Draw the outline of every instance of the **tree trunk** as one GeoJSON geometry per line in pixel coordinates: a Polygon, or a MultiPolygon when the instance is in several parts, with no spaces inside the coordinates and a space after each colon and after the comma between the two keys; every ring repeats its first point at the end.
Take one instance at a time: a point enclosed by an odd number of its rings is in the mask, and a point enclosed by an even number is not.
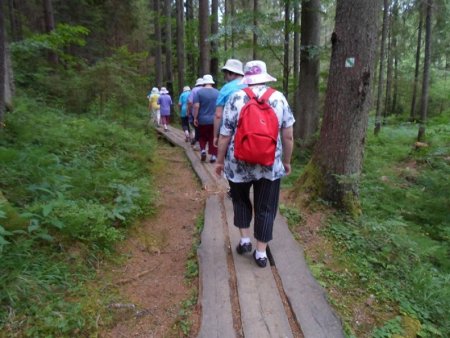
{"type": "Polygon", "coordinates": [[[209,45],[207,41],[209,31],[208,27],[209,15],[208,6],[209,0],[199,0],[199,39],[200,61],[200,72],[201,76],[209,73],[210,71],[209,49],[209,45]]]}
{"type": "Polygon", "coordinates": [[[224,0],[224,10],[223,23],[225,30],[226,33],[224,35],[224,51],[227,52],[228,48],[228,38],[229,20],[229,2],[228,0],[224,0]]]}
{"type": "Polygon", "coordinates": [[[381,129],[381,104],[383,88],[384,67],[385,51],[385,44],[387,32],[388,20],[389,0],[383,0],[384,2],[383,18],[382,27],[382,32],[380,44],[379,69],[379,74],[377,91],[376,112],[375,123],[375,127],[374,132],[377,136],[381,129]]]}
{"type": "MultiPolygon", "coordinates": [[[[219,55],[218,46],[218,41],[217,37],[216,37],[211,40],[211,52],[212,52],[210,68],[211,70],[211,74],[215,80],[217,79],[219,70],[218,71],[219,66],[218,53],[219,55]]],[[[211,35],[217,36],[218,31],[218,0],[212,0],[211,5],[211,35]]]]}
{"type": "Polygon", "coordinates": [[[6,52],[5,44],[6,46],[5,37],[5,30],[3,6],[3,0],[0,0],[0,59],[0,130],[4,128],[4,119],[6,103],[5,102],[5,93],[6,71],[5,63],[6,57],[6,52]]]}
{"type": "Polygon", "coordinates": [[[11,31],[11,37],[12,41],[18,41],[18,35],[17,18],[14,0],[8,0],[8,4],[9,16],[11,31]]]}
{"type": "Polygon", "coordinates": [[[236,12],[235,11],[235,0],[229,0],[230,6],[231,27],[231,42],[232,56],[234,59],[235,55],[235,28],[234,30],[235,16],[236,12]]]}
{"type": "Polygon", "coordinates": [[[188,66],[186,70],[187,78],[190,83],[195,82],[195,80],[198,76],[198,64],[194,55],[194,50],[196,50],[196,42],[195,35],[194,31],[196,27],[194,27],[194,15],[193,0],[186,0],[186,57],[188,66]]]}
{"type": "Polygon", "coordinates": [[[288,94],[289,88],[288,90],[289,80],[289,36],[290,16],[290,0],[284,0],[285,2],[285,9],[284,32],[284,50],[283,73],[283,91],[286,97],[287,98],[288,98],[288,94]]]}
{"type": "Polygon", "coordinates": [[[389,21],[388,28],[388,40],[387,63],[386,86],[385,98],[383,112],[383,122],[385,125],[387,116],[391,113],[392,82],[393,74],[393,61],[392,38],[393,33],[392,30],[392,16],[390,13],[388,23],[389,21]]]}
{"type": "Polygon", "coordinates": [[[171,17],[171,0],[165,0],[164,3],[165,28],[165,61],[166,59],[165,66],[165,80],[167,89],[170,91],[171,95],[173,95],[173,75],[172,52],[172,40],[171,17]]]}
{"type": "MultiPolygon", "coordinates": [[[[43,1],[44,9],[45,31],[48,33],[52,32],[55,28],[55,23],[53,11],[52,0],[45,0],[43,1]]],[[[56,64],[58,63],[58,56],[53,52],[49,52],[48,54],[48,58],[51,63],[56,64]]]]}
{"type": "Polygon", "coordinates": [[[398,45],[397,41],[399,29],[398,30],[399,20],[398,21],[399,8],[398,1],[396,0],[394,5],[393,12],[393,23],[392,30],[393,28],[392,46],[394,62],[394,79],[393,83],[392,104],[391,110],[394,114],[398,114],[401,112],[397,108],[398,86],[398,64],[399,54],[398,45]]]}
{"type": "Polygon", "coordinates": [[[160,7],[159,0],[153,0],[153,10],[154,18],[153,16],[154,24],[155,44],[154,48],[155,62],[155,73],[156,83],[159,88],[161,87],[163,82],[162,79],[162,40],[161,36],[160,17],[160,7]]]}
{"type": "Polygon", "coordinates": [[[417,89],[419,78],[420,59],[421,51],[422,37],[423,15],[423,10],[421,0],[418,0],[419,16],[418,35],[416,51],[416,55],[415,72],[413,90],[411,105],[410,116],[410,121],[415,121],[416,117],[416,107],[417,93],[417,89]]]}
{"type": "Polygon", "coordinates": [[[294,101],[293,108],[294,112],[298,112],[298,87],[299,77],[300,55],[300,42],[299,27],[300,29],[299,22],[299,18],[300,14],[299,7],[299,0],[294,0],[294,26],[293,53],[293,61],[294,83],[294,101]]]}
{"type": "Polygon", "coordinates": [[[185,68],[184,59],[185,55],[184,38],[184,0],[176,0],[177,25],[177,59],[178,81],[178,90],[181,91],[185,83],[184,72],[185,74],[185,68]]]}
{"type": "Polygon", "coordinates": [[[321,7],[320,0],[302,0],[301,23],[300,72],[299,80],[298,101],[299,108],[296,112],[296,118],[297,122],[294,128],[294,135],[307,143],[317,130],[319,121],[319,86],[320,56],[319,52],[320,44],[320,28],[321,24],[320,9],[321,7]]]}
{"type": "Polygon", "coordinates": [[[424,64],[423,75],[422,90],[420,111],[419,130],[417,139],[420,143],[425,140],[426,123],[428,111],[429,83],[430,72],[431,54],[431,20],[432,12],[433,0],[428,0],[426,3],[425,35],[425,49],[424,64]]]}
{"type": "Polygon", "coordinates": [[[360,213],[360,209],[358,197],[358,180],[361,172],[371,94],[370,88],[373,76],[374,58],[377,41],[377,22],[379,7],[379,1],[343,0],[337,0],[335,28],[331,38],[332,44],[332,52],[324,112],[324,116],[319,139],[311,159],[298,183],[299,189],[303,189],[332,202],[337,206],[349,211],[353,215],[360,213]]]}
{"type": "Polygon", "coordinates": [[[253,60],[257,60],[258,58],[258,52],[257,54],[258,45],[257,47],[258,41],[258,37],[257,33],[258,23],[257,19],[258,13],[258,0],[253,0],[253,60]]]}

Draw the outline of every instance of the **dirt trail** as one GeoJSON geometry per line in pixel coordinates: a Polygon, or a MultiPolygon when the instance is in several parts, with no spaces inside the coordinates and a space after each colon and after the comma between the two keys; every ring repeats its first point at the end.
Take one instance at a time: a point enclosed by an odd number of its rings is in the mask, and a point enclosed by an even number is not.
{"type": "MultiPolygon", "coordinates": [[[[123,304],[115,304],[115,326],[101,333],[101,337],[182,337],[175,327],[182,305],[198,288],[197,279],[190,286],[185,283],[186,266],[189,253],[191,252],[197,217],[202,214],[204,209],[205,193],[202,189],[191,168],[182,149],[160,142],[157,153],[158,169],[156,183],[159,191],[158,210],[157,215],[146,220],[135,229],[119,249],[119,253],[130,258],[114,271],[113,283],[117,285],[120,297],[124,300],[123,304]]],[[[199,311],[193,311],[189,319],[192,326],[191,332],[194,337],[199,325],[199,311]]]]}

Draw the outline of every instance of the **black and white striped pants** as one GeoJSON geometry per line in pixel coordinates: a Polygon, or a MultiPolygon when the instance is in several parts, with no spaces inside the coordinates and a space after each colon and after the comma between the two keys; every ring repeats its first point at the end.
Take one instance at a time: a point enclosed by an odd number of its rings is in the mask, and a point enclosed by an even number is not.
{"type": "Polygon", "coordinates": [[[236,183],[229,181],[230,186],[234,212],[234,225],[239,228],[249,228],[252,219],[253,209],[250,197],[250,189],[253,185],[254,199],[253,197],[255,214],[254,229],[254,236],[258,241],[266,243],[272,240],[273,226],[278,208],[280,187],[280,179],[273,181],[266,179],[261,179],[256,181],[241,183],[236,183]]]}

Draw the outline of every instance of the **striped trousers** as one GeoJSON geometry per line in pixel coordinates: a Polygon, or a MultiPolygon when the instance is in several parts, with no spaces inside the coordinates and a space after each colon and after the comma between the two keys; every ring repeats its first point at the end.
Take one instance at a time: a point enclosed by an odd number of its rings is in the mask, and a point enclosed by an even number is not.
{"type": "Polygon", "coordinates": [[[280,179],[273,181],[266,179],[260,179],[256,181],[241,183],[235,183],[229,180],[233,205],[234,215],[234,225],[239,228],[249,228],[252,219],[253,207],[250,198],[250,189],[253,185],[253,190],[254,194],[253,199],[255,219],[254,222],[254,236],[256,240],[266,243],[272,240],[273,226],[278,209],[280,186],[280,179]]]}

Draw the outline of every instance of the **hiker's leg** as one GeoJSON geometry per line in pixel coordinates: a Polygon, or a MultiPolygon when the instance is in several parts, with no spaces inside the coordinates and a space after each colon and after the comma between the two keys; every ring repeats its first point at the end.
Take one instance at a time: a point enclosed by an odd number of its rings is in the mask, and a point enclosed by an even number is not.
{"type": "Polygon", "coordinates": [[[234,216],[234,224],[240,231],[242,237],[250,237],[250,225],[252,217],[252,205],[250,199],[250,188],[252,183],[236,183],[229,181],[229,183],[232,188],[232,197],[234,216]]]}
{"type": "Polygon", "coordinates": [[[278,209],[280,185],[280,179],[273,181],[265,179],[261,179],[253,183],[254,191],[254,206],[255,210],[254,233],[255,238],[257,241],[257,251],[265,251],[268,242],[272,240],[273,226],[278,209]]]}

